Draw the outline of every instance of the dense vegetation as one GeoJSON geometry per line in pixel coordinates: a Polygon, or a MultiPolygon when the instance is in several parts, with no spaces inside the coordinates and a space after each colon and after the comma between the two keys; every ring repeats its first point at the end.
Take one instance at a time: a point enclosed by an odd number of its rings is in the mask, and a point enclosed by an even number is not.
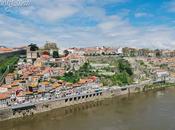
{"type": "Polygon", "coordinates": [[[59,58],[59,54],[58,51],[53,51],[53,58],[59,58]]]}
{"type": "Polygon", "coordinates": [[[131,67],[131,66],[128,61],[123,59],[119,59],[118,62],[118,66],[119,70],[121,73],[125,72],[131,76],[132,74],[133,76],[133,73],[131,67]]]}
{"type": "Polygon", "coordinates": [[[163,88],[174,87],[175,85],[174,83],[162,82],[163,83],[149,84],[145,85],[144,87],[144,91],[158,88],[163,88]]]}
{"type": "Polygon", "coordinates": [[[82,78],[89,76],[93,74],[91,71],[91,67],[89,63],[88,62],[86,63],[82,66],[80,68],[78,71],[74,71],[66,73],[65,74],[64,76],[60,77],[57,78],[71,83],[76,83],[77,82],[82,78]]]}
{"type": "Polygon", "coordinates": [[[2,75],[6,70],[8,66],[9,68],[9,72],[12,72],[14,68],[14,66],[17,62],[19,57],[16,55],[11,57],[10,57],[4,60],[0,65],[0,76],[2,76],[2,75]]]}
{"type": "Polygon", "coordinates": [[[64,55],[67,56],[69,55],[69,51],[68,50],[64,50],[64,55]]]}
{"type": "Polygon", "coordinates": [[[65,73],[64,76],[60,77],[58,77],[59,80],[63,80],[67,82],[74,83],[78,82],[80,79],[79,75],[76,74],[78,73],[69,72],[67,73],[65,73]]]}
{"type": "MultiPolygon", "coordinates": [[[[77,82],[82,78],[95,75],[95,76],[99,77],[100,80],[102,84],[106,86],[121,85],[131,84],[133,80],[132,78],[133,74],[133,72],[131,68],[131,66],[127,60],[122,59],[118,59],[114,61],[113,60],[113,65],[115,65],[115,69],[117,70],[114,70],[115,74],[110,76],[103,75],[98,72],[98,70],[93,70],[89,62],[85,63],[78,71],[74,71],[66,73],[65,74],[64,76],[60,77],[57,78],[68,82],[75,83],[77,82]]],[[[112,69],[108,68],[103,68],[110,71],[112,69]]]]}
{"type": "Polygon", "coordinates": [[[110,76],[99,76],[103,85],[108,86],[118,85],[120,86],[124,85],[131,84],[133,80],[133,72],[131,66],[127,60],[122,59],[118,59],[118,60],[114,62],[115,65],[118,72],[117,71],[114,75],[110,76]]]}

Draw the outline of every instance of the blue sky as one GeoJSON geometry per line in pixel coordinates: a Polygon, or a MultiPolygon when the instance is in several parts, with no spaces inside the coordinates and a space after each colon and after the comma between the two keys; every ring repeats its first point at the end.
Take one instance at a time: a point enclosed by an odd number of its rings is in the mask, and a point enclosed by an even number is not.
{"type": "Polygon", "coordinates": [[[64,47],[72,47],[101,46],[109,46],[120,47],[126,46],[143,48],[141,47],[150,48],[168,48],[173,49],[175,46],[175,0],[52,0],[0,0],[0,29],[1,33],[0,38],[0,45],[2,44],[8,46],[17,46],[26,45],[31,43],[36,43],[41,46],[47,41],[52,41],[58,43],[59,46],[64,47]],[[7,1],[16,7],[8,7],[6,1],[7,1]],[[24,2],[27,2],[27,6],[24,7],[24,2]],[[14,2],[18,1],[18,3],[14,2]]]}

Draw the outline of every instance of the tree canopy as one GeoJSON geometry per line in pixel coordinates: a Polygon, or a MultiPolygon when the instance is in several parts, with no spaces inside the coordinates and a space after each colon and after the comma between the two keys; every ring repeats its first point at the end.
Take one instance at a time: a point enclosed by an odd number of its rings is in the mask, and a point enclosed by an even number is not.
{"type": "Polygon", "coordinates": [[[88,76],[93,75],[93,74],[90,69],[91,69],[91,67],[89,63],[87,62],[85,63],[83,63],[85,64],[81,66],[79,70],[71,72],[65,73],[64,76],[60,77],[57,78],[68,82],[75,83],[79,81],[80,79],[88,76]]]}
{"type": "Polygon", "coordinates": [[[53,51],[53,58],[59,58],[59,54],[58,51],[53,51]]]}
{"type": "Polygon", "coordinates": [[[31,43],[31,44],[27,46],[29,46],[31,51],[35,51],[39,49],[39,48],[36,44],[31,43]]]}
{"type": "Polygon", "coordinates": [[[118,62],[118,67],[120,72],[122,72],[126,71],[130,76],[134,74],[133,73],[131,66],[128,61],[123,59],[119,59],[118,62]]]}
{"type": "Polygon", "coordinates": [[[69,55],[69,51],[68,50],[64,50],[64,55],[67,56],[69,55]]]}
{"type": "Polygon", "coordinates": [[[121,85],[131,84],[133,80],[133,76],[132,78],[133,72],[131,66],[128,61],[123,59],[120,59],[116,61],[116,66],[118,70],[114,75],[108,76],[102,75],[97,72],[99,71],[93,71],[93,69],[89,62],[84,63],[84,65],[82,65],[78,71],[74,71],[66,73],[65,74],[64,76],[60,77],[57,78],[68,82],[75,83],[79,81],[82,78],[90,76],[95,76],[99,77],[100,80],[103,85],[109,86],[118,85],[123,86],[121,85]]]}

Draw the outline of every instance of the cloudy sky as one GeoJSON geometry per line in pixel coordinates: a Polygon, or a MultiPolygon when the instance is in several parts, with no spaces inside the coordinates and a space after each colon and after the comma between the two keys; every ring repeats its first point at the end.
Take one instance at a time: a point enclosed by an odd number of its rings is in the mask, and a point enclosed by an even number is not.
{"type": "Polygon", "coordinates": [[[166,48],[175,49],[175,0],[0,0],[0,45],[13,46],[17,46],[26,45],[32,43],[36,43],[42,46],[47,41],[52,41],[58,43],[59,46],[64,47],[109,46],[120,47],[126,46],[143,48],[166,48]]]}

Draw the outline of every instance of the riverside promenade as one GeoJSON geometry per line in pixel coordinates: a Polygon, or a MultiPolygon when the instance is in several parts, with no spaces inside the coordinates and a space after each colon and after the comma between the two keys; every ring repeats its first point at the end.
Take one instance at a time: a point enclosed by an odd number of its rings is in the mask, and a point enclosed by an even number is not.
{"type": "MultiPolygon", "coordinates": [[[[62,108],[71,106],[84,103],[90,102],[103,100],[108,98],[112,98],[118,96],[127,95],[140,92],[145,92],[151,90],[163,88],[165,88],[160,85],[159,85],[155,87],[146,88],[146,85],[153,85],[163,81],[159,81],[148,80],[141,82],[141,83],[123,86],[113,86],[111,87],[107,86],[101,87],[101,89],[96,90],[92,92],[84,92],[84,91],[81,93],[72,95],[68,95],[64,97],[55,97],[51,98],[48,100],[38,101],[28,102],[20,104],[14,104],[10,106],[2,108],[0,108],[0,121],[2,121],[17,118],[21,118],[27,116],[31,116],[34,114],[40,113],[53,110],[54,109],[62,108]]],[[[175,79],[171,79],[165,82],[170,83],[174,85],[175,81],[175,79]]]]}
{"type": "Polygon", "coordinates": [[[127,95],[128,94],[134,93],[141,92],[144,90],[144,86],[149,84],[153,84],[153,81],[149,80],[148,80],[138,84],[127,85],[122,87],[117,86],[109,87],[103,87],[100,90],[92,92],[84,92],[74,95],[69,95],[65,97],[59,98],[53,97],[55,98],[50,98],[49,100],[39,101],[28,102],[21,104],[12,105],[7,107],[1,108],[0,109],[0,121],[16,118],[27,116],[48,111],[59,108],[67,107],[78,104],[94,101],[101,100],[103,100],[107,98],[111,98],[115,96],[127,95]]]}

